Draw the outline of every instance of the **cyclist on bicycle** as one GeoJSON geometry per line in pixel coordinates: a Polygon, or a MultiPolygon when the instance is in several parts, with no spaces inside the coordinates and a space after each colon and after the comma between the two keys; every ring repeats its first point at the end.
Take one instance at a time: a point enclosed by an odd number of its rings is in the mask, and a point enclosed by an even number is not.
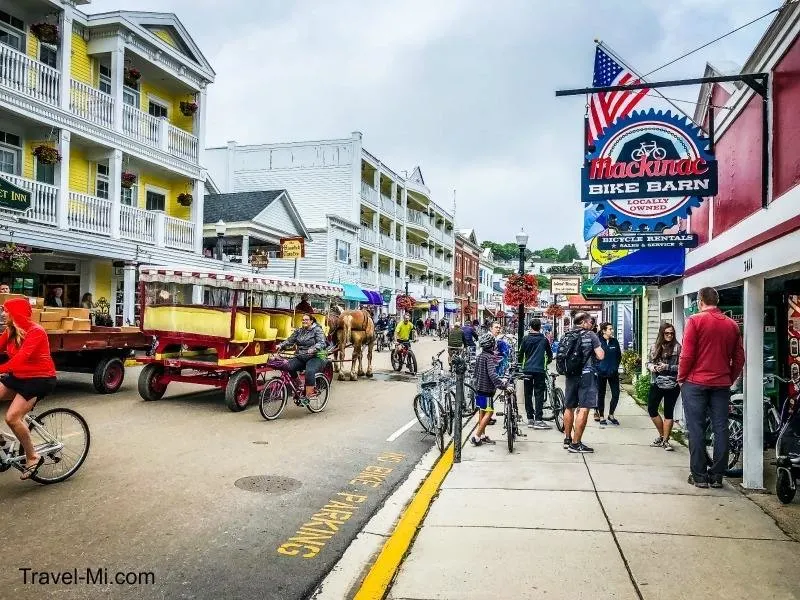
{"type": "Polygon", "coordinates": [[[32,410],[37,400],[49,394],[56,388],[56,371],[50,352],[48,336],[42,327],[31,320],[32,310],[28,298],[15,298],[6,301],[2,307],[7,327],[0,337],[0,351],[6,354],[10,360],[0,365],[0,374],[5,374],[0,381],[0,399],[13,399],[6,413],[5,421],[23,447],[26,457],[26,465],[20,478],[25,480],[36,474],[44,461],[44,457],[37,455],[27,426],[23,418],[32,410]]]}
{"type": "Polygon", "coordinates": [[[398,345],[402,345],[408,349],[410,348],[412,337],[415,331],[414,325],[410,320],[409,314],[405,314],[402,321],[397,326],[395,330],[395,337],[398,345]]]}
{"type": "Polygon", "coordinates": [[[287,368],[296,387],[298,383],[298,372],[304,370],[306,375],[305,380],[305,399],[311,399],[316,395],[315,384],[316,375],[322,371],[325,363],[320,354],[324,352],[327,346],[324,332],[317,322],[308,314],[304,314],[302,318],[302,325],[293,331],[289,338],[277,345],[278,352],[293,344],[296,349],[295,355],[287,362],[287,368]]]}
{"type": "Polygon", "coordinates": [[[476,359],[475,374],[475,387],[476,393],[475,402],[479,410],[478,424],[474,435],[471,439],[471,443],[475,446],[483,444],[496,444],[485,433],[485,429],[490,423],[494,411],[493,404],[493,398],[497,389],[504,387],[504,383],[497,374],[497,368],[496,359],[494,354],[497,342],[494,336],[490,333],[485,333],[480,336],[478,343],[482,350],[476,359]]]}
{"type": "Polygon", "coordinates": [[[498,322],[494,322],[491,327],[490,333],[495,337],[497,344],[495,352],[498,359],[497,370],[498,376],[503,376],[508,368],[510,362],[511,348],[510,344],[501,338],[502,332],[502,325],[498,322]]]}

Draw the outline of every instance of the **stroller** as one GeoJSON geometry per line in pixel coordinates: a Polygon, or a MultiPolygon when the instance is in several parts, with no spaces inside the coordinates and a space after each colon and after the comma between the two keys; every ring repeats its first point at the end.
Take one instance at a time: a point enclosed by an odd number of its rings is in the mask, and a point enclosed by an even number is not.
{"type": "Polygon", "coordinates": [[[785,504],[791,503],[797,491],[797,483],[800,478],[800,387],[797,382],[792,381],[795,390],[794,394],[788,396],[781,410],[781,426],[779,430],[775,448],[777,473],[776,494],[780,501],[785,504]]]}

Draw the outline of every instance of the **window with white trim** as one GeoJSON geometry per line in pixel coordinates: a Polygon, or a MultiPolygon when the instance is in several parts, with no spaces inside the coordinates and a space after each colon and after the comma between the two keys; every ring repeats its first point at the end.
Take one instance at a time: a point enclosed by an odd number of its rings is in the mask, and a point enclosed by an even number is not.
{"type": "Polygon", "coordinates": [[[95,195],[100,198],[109,199],[110,195],[109,180],[109,168],[107,164],[97,163],[95,195]]]}
{"type": "Polygon", "coordinates": [[[121,204],[134,207],[138,207],[138,185],[134,184],[131,188],[122,188],[121,192],[121,204]]]}
{"type": "Polygon", "coordinates": [[[37,159],[35,159],[35,169],[36,181],[51,185],[55,185],[55,164],[47,164],[43,163],[37,159]]]}
{"type": "Polygon", "coordinates": [[[166,195],[162,193],[150,190],[147,190],[146,195],[146,210],[151,211],[165,211],[166,207],[166,195]]]}
{"type": "Polygon", "coordinates": [[[112,92],[112,86],[111,71],[110,67],[101,64],[99,67],[99,87],[100,91],[110,95],[112,92]]]}
{"type": "Polygon", "coordinates": [[[136,108],[139,108],[140,102],[140,95],[138,90],[134,88],[127,86],[123,86],[123,103],[136,108]]]}
{"type": "Polygon", "coordinates": [[[152,116],[159,118],[163,117],[168,119],[168,107],[163,103],[155,100],[151,98],[148,98],[148,113],[152,116]]]}
{"type": "Polygon", "coordinates": [[[19,175],[21,164],[21,141],[18,135],[0,131],[0,172],[6,173],[12,175],[19,175]]]}
{"type": "Polygon", "coordinates": [[[24,53],[26,46],[25,25],[23,21],[10,15],[4,11],[0,11],[0,43],[24,53]]]}
{"type": "Polygon", "coordinates": [[[39,61],[53,68],[58,68],[58,52],[56,46],[50,45],[51,44],[39,43],[39,61]]]}
{"type": "Polygon", "coordinates": [[[350,263],[350,243],[340,239],[336,239],[336,252],[335,256],[337,262],[348,264],[350,263]]]}

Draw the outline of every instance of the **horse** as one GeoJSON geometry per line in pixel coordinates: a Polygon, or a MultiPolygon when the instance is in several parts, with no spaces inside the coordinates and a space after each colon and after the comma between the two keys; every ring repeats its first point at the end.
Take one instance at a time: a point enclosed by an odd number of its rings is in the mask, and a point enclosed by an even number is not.
{"type": "Polygon", "coordinates": [[[326,322],[329,328],[329,335],[335,343],[335,347],[332,352],[334,368],[339,374],[339,381],[347,379],[355,381],[361,376],[372,377],[372,359],[375,340],[375,327],[370,313],[366,309],[344,310],[338,306],[333,306],[327,315],[326,322]],[[350,372],[349,377],[345,375],[344,369],[339,367],[340,363],[345,360],[345,352],[348,343],[352,343],[353,347],[350,372]],[[365,344],[367,348],[367,371],[363,370],[363,352],[365,344]],[[359,363],[356,368],[356,359],[359,363]]]}

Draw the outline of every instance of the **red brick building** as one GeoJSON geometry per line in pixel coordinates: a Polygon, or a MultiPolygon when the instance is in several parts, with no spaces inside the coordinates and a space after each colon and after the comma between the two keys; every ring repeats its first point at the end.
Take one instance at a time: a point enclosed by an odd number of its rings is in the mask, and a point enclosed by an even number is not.
{"type": "Polygon", "coordinates": [[[477,318],[478,300],[478,289],[479,267],[481,252],[474,230],[467,229],[458,231],[455,242],[454,265],[454,298],[459,307],[459,320],[473,319],[477,318]]]}

